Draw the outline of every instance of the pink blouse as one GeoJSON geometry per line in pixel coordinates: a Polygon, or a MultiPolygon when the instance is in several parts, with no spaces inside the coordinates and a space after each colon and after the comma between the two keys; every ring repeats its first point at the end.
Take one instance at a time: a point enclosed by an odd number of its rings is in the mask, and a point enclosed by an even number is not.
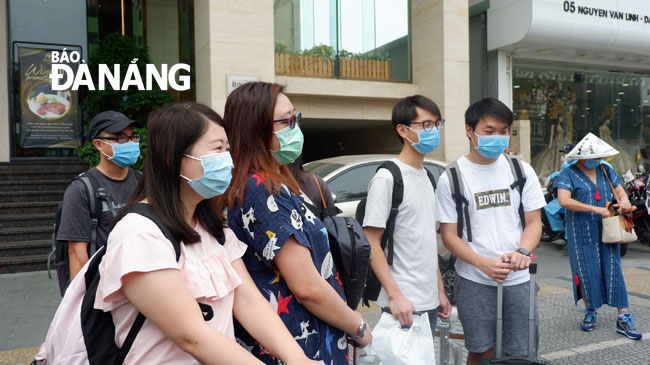
{"type": "MultiPolygon", "coordinates": [[[[137,272],[143,273],[166,269],[174,269],[179,270],[187,288],[198,301],[212,306],[215,316],[206,324],[234,339],[233,320],[232,312],[234,297],[234,290],[242,283],[231,264],[242,256],[248,247],[238,240],[231,230],[225,229],[226,242],[223,246],[201,226],[194,227],[201,237],[201,242],[188,245],[181,243],[181,257],[177,263],[173,247],[154,222],[140,215],[131,213],[125,216],[110,233],[107,244],[107,251],[99,267],[101,278],[93,307],[112,313],[116,331],[115,342],[121,347],[138,313],[136,309],[122,293],[122,278],[127,274],[137,272]]],[[[125,364],[197,364],[196,360],[166,337],[151,321],[146,320],[125,360],[125,364]]]]}

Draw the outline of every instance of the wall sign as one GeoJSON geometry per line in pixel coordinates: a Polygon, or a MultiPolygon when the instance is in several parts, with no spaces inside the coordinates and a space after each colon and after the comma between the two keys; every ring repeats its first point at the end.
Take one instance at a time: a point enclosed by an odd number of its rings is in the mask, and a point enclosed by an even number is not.
{"type": "Polygon", "coordinates": [[[260,76],[235,75],[229,74],[227,76],[227,96],[238,87],[248,82],[256,82],[260,81],[260,76]]]}

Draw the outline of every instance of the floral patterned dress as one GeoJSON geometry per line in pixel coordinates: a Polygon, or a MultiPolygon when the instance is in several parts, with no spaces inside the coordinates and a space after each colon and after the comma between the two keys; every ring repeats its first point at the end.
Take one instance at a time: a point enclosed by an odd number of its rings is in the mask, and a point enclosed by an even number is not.
{"type": "MultiPolygon", "coordinates": [[[[348,364],[348,350],[346,333],[324,322],[315,316],[296,300],[273,260],[288,238],[292,236],[302,245],[310,250],[313,265],[321,275],[345,301],[343,288],[330,251],[327,232],[321,221],[303,204],[303,200],[310,201],[303,195],[299,197],[283,185],[279,192],[269,193],[263,183],[266,177],[258,173],[250,176],[245,189],[245,199],[241,206],[237,201],[228,214],[228,222],[230,227],[241,241],[249,246],[242,258],[257,287],[274,308],[305,353],[311,359],[324,361],[325,364],[348,364]]],[[[235,334],[237,341],[266,364],[274,364],[280,362],[271,353],[251,337],[239,324],[235,322],[235,334]]]]}

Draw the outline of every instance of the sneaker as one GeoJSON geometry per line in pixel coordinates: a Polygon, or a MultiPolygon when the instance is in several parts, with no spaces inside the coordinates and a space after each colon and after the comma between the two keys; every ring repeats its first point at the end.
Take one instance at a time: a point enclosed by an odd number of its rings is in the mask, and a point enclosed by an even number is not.
{"type": "Polygon", "coordinates": [[[597,320],[597,315],[596,311],[591,309],[587,309],[585,317],[583,321],[580,325],[581,329],[588,332],[592,331],[596,326],[597,320]]]}
{"type": "Polygon", "coordinates": [[[642,338],[642,334],[636,330],[633,324],[632,319],[635,315],[626,312],[623,316],[619,316],[617,320],[617,332],[624,335],[629,338],[635,340],[639,340],[642,338]]]}

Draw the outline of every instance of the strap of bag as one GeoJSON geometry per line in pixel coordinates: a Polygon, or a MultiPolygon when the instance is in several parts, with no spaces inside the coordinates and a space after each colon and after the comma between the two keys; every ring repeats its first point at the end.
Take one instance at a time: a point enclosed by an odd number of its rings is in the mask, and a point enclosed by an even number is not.
{"type": "Polygon", "coordinates": [[[506,155],[512,171],[515,180],[510,187],[512,189],[516,188],[520,195],[520,203],[518,209],[520,219],[522,226],[522,230],[526,227],[525,216],[523,204],[523,190],[527,180],[523,174],[523,168],[520,160],[518,156],[506,155]]]}
{"type": "MultiPolygon", "coordinates": [[[[177,261],[179,260],[181,252],[180,248],[180,244],[169,229],[151,210],[148,204],[142,203],[137,203],[131,207],[125,215],[128,213],[137,213],[153,221],[158,227],[166,238],[171,242],[174,249],[177,261]]],[[[141,329],[146,319],[146,317],[141,313],[138,314],[116,358],[115,365],[123,364],[126,357],[137,335],[141,329]]],[[[201,310],[205,312],[206,308],[201,305],[201,310]]],[[[208,316],[212,315],[211,306],[208,316]]]]}
{"type": "Polygon", "coordinates": [[[464,190],[463,181],[457,160],[449,165],[446,169],[450,182],[450,186],[453,200],[455,200],[457,216],[457,234],[462,239],[464,226],[467,225],[467,236],[468,242],[472,242],[472,234],[469,213],[469,202],[463,194],[464,190]]]}
{"type": "Polygon", "coordinates": [[[605,168],[603,164],[600,164],[602,170],[610,186],[610,188],[614,197],[619,204],[620,204],[620,200],[616,191],[614,188],[612,183],[605,168]]]}
{"type": "Polygon", "coordinates": [[[377,170],[384,168],[390,171],[393,177],[393,186],[391,207],[388,219],[386,223],[386,227],[382,235],[380,243],[383,250],[386,250],[387,261],[389,265],[392,265],[394,254],[394,242],[393,238],[397,215],[399,211],[399,207],[403,199],[404,185],[400,169],[398,165],[391,161],[385,161],[377,170]]]}
{"type": "Polygon", "coordinates": [[[324,198],[323,192],[321,188],[320,184],[315,174],[312,174],[312,178],[313,178],[318,188],[318,190],[320,194],[322,204],[324,209],[327,210],[327,204],[324,198]]]}
{"type": "Polygon", "coordinates": [[[91,236],[89,244],[89,257],[93,255],[97,250],[97,230],[98,226],[101,221],[101,215],[102,209],[101,204],[101,199],[96,188],[98,184],[94,178],[89,173],[84,173],[77,178],[82,181],[86,187],[89,199],[89,206],[91,221],[91,236]]]}
{"type": "Polygon", "coordinates": [[[433,187],[434,191],[434,193],[437,189],[437,184],[435,179],[433,175],[428,169],[424,168],[431,183],[433,187]]]}

